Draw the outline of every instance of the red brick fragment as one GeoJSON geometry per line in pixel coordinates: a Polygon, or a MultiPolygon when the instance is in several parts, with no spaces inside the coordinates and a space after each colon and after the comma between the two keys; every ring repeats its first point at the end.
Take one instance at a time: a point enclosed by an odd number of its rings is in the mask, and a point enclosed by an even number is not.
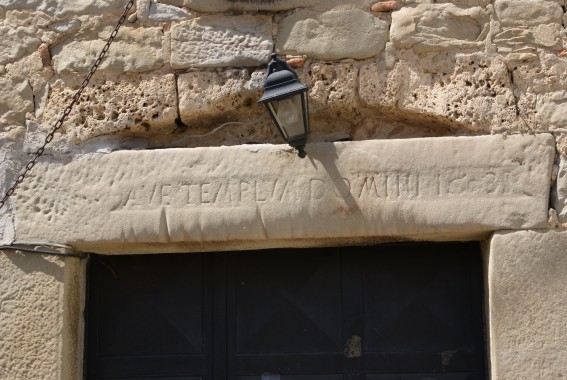
{"type": "Polygon", "coordinates": [[[290,67],[295,68],[299,68],[303,67],[304,63],[305,63],[306,59],[302,57],[295,57],[293,58],[287,59],[287,62],[290,67]]]}
{"type": "Polygon", "coordinates": [[[397,1],[391,0],[393,1],[384,1],[378,2],[372,5],[371,10],[373,12],[387,12],[399,9],[399,5],[397,1]]]}
{"type": "Polygon", "coordinates": [[[51,55],[48,46],[44,44],[42,44],[38,49],[38,51],[44,67],[51,66],[51,55]]]}

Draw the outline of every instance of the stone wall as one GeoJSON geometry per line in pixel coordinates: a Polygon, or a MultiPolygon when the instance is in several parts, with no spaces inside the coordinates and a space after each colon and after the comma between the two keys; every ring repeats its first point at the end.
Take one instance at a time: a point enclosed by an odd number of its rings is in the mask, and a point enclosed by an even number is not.
{"type": "MultiPolygon", "coordinates": [[[[262,90],[265,66],[272,50],[288,58],[304,82],[309,84],[312,132],[311,141],[359,140],[458,135],[553,133],[560,153],[567,156],[567,91],[567,44],[565,0],[415,0],[380,1],[372,0],[331,1],[303,0],[254,1],[204,0],[137,0],[135,9],[122,28],[109,53],[47,153],[60,159],[75,157],[95,151],[109,151],[118,149],[231,145],[245,143],[276,143],[281,141],[262,107],[256,104],[262,90]],[[203,136],[222,123],[237,121],[208,136],[203,136]]],[[[0,43],[0,155],[2,183],[14,179],[25,158],[21,153],[34,151],[74,93],[107,38],[124,5],[124,0],[28,1],[1,0],[0,5],[0,27],[6,37],[0,43]]],[[[3,215],[4,225],[12,223],[3,215]]]]}

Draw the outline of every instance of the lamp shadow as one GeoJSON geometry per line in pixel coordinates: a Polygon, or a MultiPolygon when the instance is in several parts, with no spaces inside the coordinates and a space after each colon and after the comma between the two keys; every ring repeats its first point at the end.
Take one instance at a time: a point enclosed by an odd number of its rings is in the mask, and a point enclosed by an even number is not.
{"type": "Polygon", "coordinates": [[[351,184],[345,173],[340,172],[336,164],[339,158],[336,143],[321,143],[310,146],[306,146],[307,157],[315,169],[318,169],[318,164],[323,167],[335,187],[337,194],[345,203],[349,214],[360,212],[362,211],[351,192],[351,184]]]}

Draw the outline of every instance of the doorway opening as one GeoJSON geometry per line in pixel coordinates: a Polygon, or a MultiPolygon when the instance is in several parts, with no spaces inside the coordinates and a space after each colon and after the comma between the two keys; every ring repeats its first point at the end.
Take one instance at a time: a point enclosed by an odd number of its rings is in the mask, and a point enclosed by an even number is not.
{"type": "Polygon", "coordinates": [[[483,300],[483,271],[479,243],[444,243],[440,244],[411,244],[305,249],[283,249],[216,253],[109,256],[93,256],[89,266],[89,285],[85,369],[86,379],[266,380],[487,380],[483,300]]]}

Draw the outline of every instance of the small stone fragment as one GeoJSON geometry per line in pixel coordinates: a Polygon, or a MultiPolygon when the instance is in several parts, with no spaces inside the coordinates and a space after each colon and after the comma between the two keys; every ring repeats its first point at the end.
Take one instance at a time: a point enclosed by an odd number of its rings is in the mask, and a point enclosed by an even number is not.
{"type": "Polygon", "coordinates": [[[557,54],[559,55],[557,56],[562,57],[566,57],[567,55],[567,51],[565,50],[563,50],[557,54]]]}
{"type": "Polygon", "coordinates": [[[390,1],[383,1],[376,3],[372,5],[371,10],[373,12],[387,12],[399,9],[399,4],[394,0],[390,1]]]}
{"type": "Polygon", "coordinates": [[[38,51],[44,67],[47,67],[51,65],[51,54],[50,54],[48,46],[46,44],[42,44],[38,49],[38,51]]]}
{"type": "Polygon", "coordinates": [[[304,57],[294,57],[287,60],[288,65],[293,68],[302,68],[306,60],[304,57]]]}

